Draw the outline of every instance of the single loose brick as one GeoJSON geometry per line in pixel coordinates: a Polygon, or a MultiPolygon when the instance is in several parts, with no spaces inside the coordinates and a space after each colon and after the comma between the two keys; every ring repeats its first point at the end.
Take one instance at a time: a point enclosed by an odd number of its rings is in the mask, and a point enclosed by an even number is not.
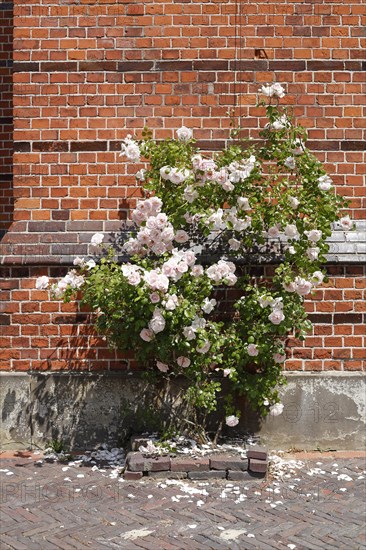
{"type": "Polygon", "coordinates": [[[192,480],[197,480],[218,479],[225,479],[226,477],[226,470],[209,470],[205,471],[196,471],[188,472],[188,478],[192,480]]]}
{"type": "Polygon", "coordinates": [[[248,459],[243,459],[239,457],[235,457],[226,455],[215,455],[210,458],[210,468],[214,470],[243,470],[241,471],[247,470],[248,466],[248,459]]]}
{"type": "Polygon", "coordinates": [[[268,454],[266,447],[254,445],[256,446],[250,447],[247,451],[247,457],[250,459],[254,459],[267,460],[268,454]]]}
{"type": "Polygon", "coordinates": [[[171,459],[171,472],[178,471],[183,471],[187,472],[198,471],[209,471],[209,459],[194,459],[189,458],[185,459],[171,459]]]}
{"type": "Polygon", "coordinates": [[[249,462],[249,469],[251,472],[258,473],[266,473],[268,464],[268,460],[250,459],[249,462]]]}
{"type": "Polygon", "coordinates": [[[125,480],[138,480],[142,478],[143,476],[143,472],[141,471],[130,471],[128,470],[124,472],[124,476],[123,476],[125,480]]]}

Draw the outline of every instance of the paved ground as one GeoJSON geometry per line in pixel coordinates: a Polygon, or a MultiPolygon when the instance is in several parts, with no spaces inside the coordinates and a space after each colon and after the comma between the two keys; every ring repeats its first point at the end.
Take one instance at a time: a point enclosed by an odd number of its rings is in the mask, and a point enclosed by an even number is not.
{"type": "Polygon", "coordinates": [[[319,455],[296,468],[294,463],[280,464],[276,471],[282,471],[283,481],[273,479],[231,483],[226,481],[204,482],[172,482],[152,480],[129,482],[121,480],[109,471],[103,472],[75,465],[70,467],[36,461],[42,457],[21,455],[16,458],[1,458],[0,465],[2,485],[1,522],[1,550],[12,549],[37,550],[60,549],[146,549],[150,550],[199,549],[289,549],[304,550],[332,549],[353,550],[366,549],[365,532],[365,491],[366,469],[365,458],[330,458],[319,455]]]}

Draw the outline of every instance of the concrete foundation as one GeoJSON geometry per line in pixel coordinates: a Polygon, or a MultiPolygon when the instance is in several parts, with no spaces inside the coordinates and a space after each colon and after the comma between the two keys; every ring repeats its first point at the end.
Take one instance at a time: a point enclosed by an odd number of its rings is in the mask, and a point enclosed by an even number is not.
{"type": "MultiPolygon", "coordinates": [[[[43,448],[53,439],[61,440],[72,449],[86,449],[105,442],[112,445],[121,444],[133,433],[147,431],[159,431],[173,410],[177,415],[181,414],[180,386],[178,382],[172,384],[169,388],[157,387],[153,389],[150,383],[140,376],[126,373],[47,373],[41,374],[19,373],[0,373],[0,391],[1,421],[0,438],[2,449],[43,448]]],[[[364,450],[366,446],[366,379],[363,373],[339,372],[293,374],[288,374],[288,385],[282,388],[283,414],[277,417],[268,417],[263,421],[244,404],[242,419],[235,434],[246,432],[259,434],[263,442],[273,449],[347,449],[364,450]]],[[[234,435],[232,428],[226,433],[234,435]]]]}

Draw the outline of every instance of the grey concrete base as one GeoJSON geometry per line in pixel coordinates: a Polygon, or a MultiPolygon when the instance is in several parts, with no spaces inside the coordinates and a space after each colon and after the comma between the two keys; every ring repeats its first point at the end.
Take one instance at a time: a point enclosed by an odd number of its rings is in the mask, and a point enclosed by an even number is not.
{"type": "MultiPolygon", "coordinates": [[[[122,372],[97,374],[73,373],[48,373],[40,374],[18,373],[0,373],[0,402],[2,418],[0,440],[2,449],[13,449],[45,447],[51,439],[61,440],[72,449],[86,449],[105,442],[112,445],[121,444],[133,433],[147,431],[161,431],[174,410],[176,415],[182,414],[182,404],[179,394],[182,388],[177,382],[168,387],[159,386],[153,390],[151,383],[138,376],[122,372]]],[[[276,417],[268,417],[262,422],[245,404],[239,430],[260,434],[263,442],[273,449],[347,449],[364,450],[366,446],[365,416],[366,402],[366,391],[365,376],[361,373],[326,373],[314,374],[288,374],[288,384],[281,390],[284,407],[283,415],[276,417]]]]}

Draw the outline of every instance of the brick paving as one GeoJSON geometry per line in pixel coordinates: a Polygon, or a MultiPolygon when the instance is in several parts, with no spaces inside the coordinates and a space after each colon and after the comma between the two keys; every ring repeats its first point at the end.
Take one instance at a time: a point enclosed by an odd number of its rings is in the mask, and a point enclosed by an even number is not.
{"type": "Polygon", "coordinates": [[[111,471],[94,471],[90,468],[46,463],[37,461],[41,456],[3,458],[0,462],[0,474],[2,483],[0,549],[32,550],[65,549],[140,549],[155,550],[198,549],[263,550],[280,549],[313,550],[325,549],[358,550],[366,548],[365,533],[365,492],[366,466],[364,458],[335,458],[319,456],[306,461],[304,467],[293,472],[283,481],[261,479],[237,481],[215,480],[204,481],[176,480],[170,481],[145,477],[140,482],[111,478],[111,471]]]}

